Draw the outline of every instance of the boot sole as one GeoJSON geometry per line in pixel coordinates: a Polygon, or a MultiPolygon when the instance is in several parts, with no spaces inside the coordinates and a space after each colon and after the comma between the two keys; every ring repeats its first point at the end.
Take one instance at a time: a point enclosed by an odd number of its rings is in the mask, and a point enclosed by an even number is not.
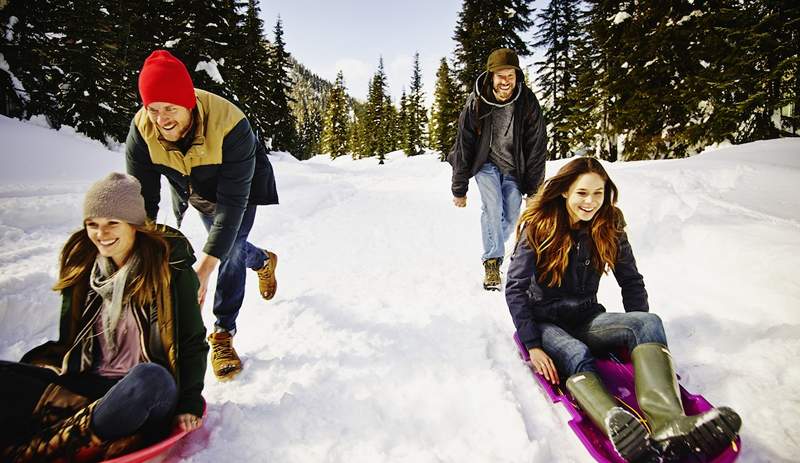
{"type": "Polygon", "coordinates": [[[736,438],[741,425],[741,419],[737,413],[727,407],[720,407],[716,416],[702,423],[686,435],[667,440],[665,449],[662,454],[665,462],[674,462],[685,461],[703,463],[710,461],[726,449],[736,438]]]}
{"type": "Polygon", "coordinates": [[[220,372],[219,374],[215,373],[215,376],[219,382],[227,382],[233,380],[242,370],[241,366],[240,368],[231,370],[226,372],[220,372]]]}
{"type": "Polygon", "coordinates": [[[630,413],[619,408],[618,411],[612,414],[607,418],[606,426],[609,431],[609,436],[615,449],[625,461],[638,463],[653,462],[659,461],[657,453],[654,449],[647,430],[641,422],[630,413]]]}
{"type": "Polygon", "coordinates": [[[485,290],[490,291],[500,291],[501,289],[499,285],[495,286],[496,285],[485,285],[484,283],[483,287],[485,290]]]}

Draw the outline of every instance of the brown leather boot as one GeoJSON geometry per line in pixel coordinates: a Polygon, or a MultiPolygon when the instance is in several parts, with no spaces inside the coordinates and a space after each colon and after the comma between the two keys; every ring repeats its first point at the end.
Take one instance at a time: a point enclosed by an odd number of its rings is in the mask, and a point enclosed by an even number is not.
{"type": "Polygon", "coordinates": [[[89,399],[81,395],[72,392],[56,384],[49,384],[42,394],[32,413],[32,422],[36,424],[39,428],[45,428],[65,419],[74,414],[76,410],[79,410],[89,404],[89,399]]]}
{"type": "Polygon", "coordinates": [[[29,442],[5,449],[3,453],[3,461],[20,462],[49,461],[57,458],[74,459],[79,456],[81,461],[94,461],[103,455],[103,442],[90,428],[92,413],[99,401],[95,401],[66,419],[44,429],[38,432],[29,442]]]}
{"type": "Polygon", "coordinates": [[[277,289],[277,283],[275,273],[277,265],[278,259],[276,254],[266,250],[263,250],[268,257],[263,267],[256,271],[259,279],[259,288],[261,296],[266,300],[269,300],[273,298],[277,289]]]}
{"type": "Polygon", "coordinates": [[[208,336],[208,340],[211,347],[211,363],[214,374],[221,381],[226,381],[234,378],[242,369],[241,361],[236,352],[232,344],[233,335],[227,331],[218,331],[212,333],[208,336]]]}

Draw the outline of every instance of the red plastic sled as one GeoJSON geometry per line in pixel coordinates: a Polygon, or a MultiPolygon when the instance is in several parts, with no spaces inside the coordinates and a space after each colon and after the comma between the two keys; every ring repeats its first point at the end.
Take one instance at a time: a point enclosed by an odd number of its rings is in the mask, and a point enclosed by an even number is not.
{"type": "MultiPolygon", "coordinates": [[[[177,425],[168,437],[147,447],[131,453],[115,458],[109,460],[105,460],[100,463],[140,463],[145,462],[153,458],[166,452],[185,436],[190,433],[181,430],[177,425]]],[[[204,407],[203,416],[204,420],[206,417],[206,412],[204,407]]]]}

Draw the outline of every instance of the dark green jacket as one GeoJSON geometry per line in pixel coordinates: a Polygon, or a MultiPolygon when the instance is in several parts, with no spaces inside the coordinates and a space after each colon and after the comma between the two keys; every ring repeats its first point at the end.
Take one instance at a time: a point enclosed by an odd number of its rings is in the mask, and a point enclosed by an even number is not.
{"type": "Polygon", "coordinates": [[[204,200],[214,204],[214,220],[203,252],[221,259],[231,252],[246,206],[278,204],[278,197],[273,170],[263,145],[259,143],[245,115],[233,104],[221,97],[195,88],[197,107],[193,112],[195,127],[188,148],[184,149],[163,139],[143,108],[133,118],[126,143],[127,172],[140,181],[148,217],[156,222],[160,197],[160,177],[165,175],[171,186],[174,212],[179,226],[188,207],[190,192],[194,192],[204,200]]]}
{"type": "MultiPolygon", "coordinates": [[[[199,283],[192,265],[196,260],[189,241],[177,230],[161,225],[166,230],[170,253],[172,312],[161,317],[156,312],[155,308],[135,308],[135,317],[140,329],[145,360],[161,364],[173,374],[178,387],[178,398],[176,414],[187,413],[202,416],[204,404],[202,393],[207,360],[208,346],[205,339],[206,333],[197,299],[199,283]]],[[[60,374],[88,372],[92,367],[96,346],[92,335],[101,304],[100,298],[90,289],[78,289],[71,287],[62,291],[62,302],[58,341],[50,341],[33,349],[24,355],[21,361],[49,368],[60,374]]],[[[88,281],[83,286],[88,288],[88,281]]]]}

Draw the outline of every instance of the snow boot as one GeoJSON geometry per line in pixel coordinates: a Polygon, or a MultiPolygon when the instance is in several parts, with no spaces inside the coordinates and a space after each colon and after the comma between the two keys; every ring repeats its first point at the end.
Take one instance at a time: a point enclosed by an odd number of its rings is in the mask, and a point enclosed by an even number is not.
{"type": "Polygon", "coordinates": [[[225,330],[220,330],[212,333],[207,337],[211,348],[211,362],[213,371],[218,380],[225,381],[233,379],[242,369],[241,361],[236,352],[232,344],[233,334],[225,330]]]}
{"type": "Polygon", "coordinates": [[[500,268],[501,260],[498,258],[490,258],[483,262],[485,273],[483,284],[484,289],[487,290],[499,291],[501,285],[500,268]]]}
{"type": "Polygon", "coordinates": [[[269,300],[273,298],[277,289],[277,283],[275,273],[278,260],[276,254],[263,249],[268,258],[261,269],[256,270],[259,280],[259,289],[262,299],[269,300]]]}
{"type": "Polygon", "coordinates": [[[28,462],[49,461],[60,458],[70,461],[76,460],[85,461],[99,460],[103,453],[103,441],[91,430],[90,426],[93,410],[100,401],[96,401],[81,409],[66,419],[43,429],[36,434],[26,443],[7,448],[3,452],[3,461],[20,462],[28,462]]]}
{"type": "Polygon", "coordinates": [[[608,436],[617,452],[626,462],[651,462],[658,461],[657,454],[653,448],[646,428],[633,414],[621,406],[615,398],[611,396],[596,373],[590,372],[582,372],[572,375],[566,382],[566,387],[581,408],[596,426],[608,436]]]}
{"type": "Polygon", "coordinates": [[[736,437],[741,426],[741,419],[737,413],[728,407],[719,407],[695,416],[686,416],[681,402],[678,384],[670,353],[666,346],[656,343],[648,343],[637,346],[631,353],[635,374],[635,386],[638,403],[650,426],[652,438],[660,449],[664,461],[697,461],[702,462],[711,460],[728,447],[736,437]]]}

